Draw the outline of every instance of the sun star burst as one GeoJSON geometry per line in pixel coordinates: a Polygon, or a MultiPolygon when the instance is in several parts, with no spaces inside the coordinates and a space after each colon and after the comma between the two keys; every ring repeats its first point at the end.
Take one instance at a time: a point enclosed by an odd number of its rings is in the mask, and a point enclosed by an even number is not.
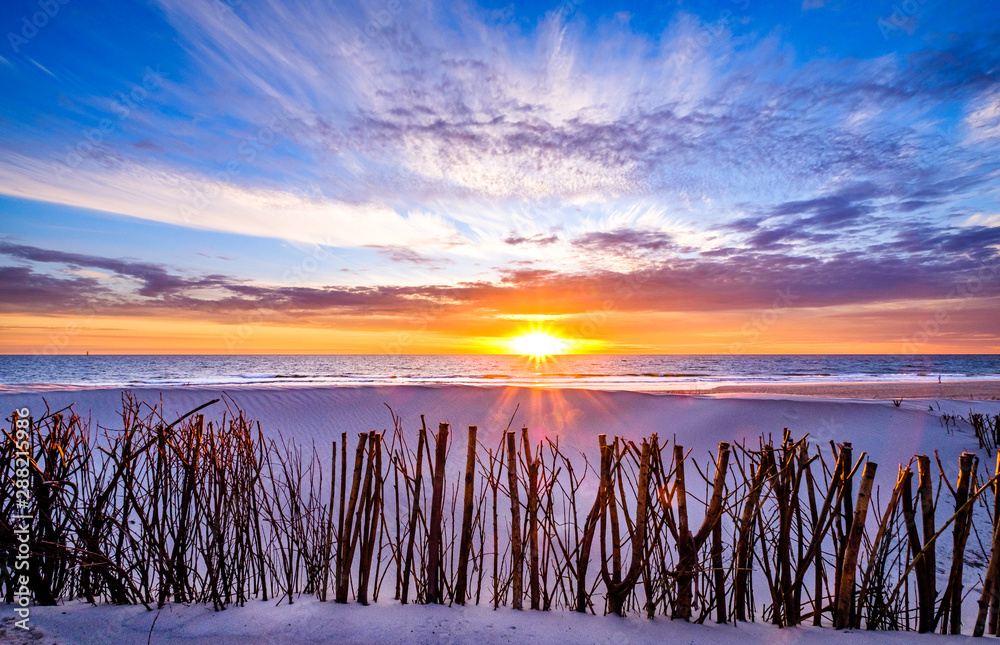
{"type": "Polygon", "coordinates": [[[569,341],[545,332],[536,331],[511,338],[511,346],[514,353],[536,358],[542,358],[553,355],[566,353],[569,348],[569,341]]]}

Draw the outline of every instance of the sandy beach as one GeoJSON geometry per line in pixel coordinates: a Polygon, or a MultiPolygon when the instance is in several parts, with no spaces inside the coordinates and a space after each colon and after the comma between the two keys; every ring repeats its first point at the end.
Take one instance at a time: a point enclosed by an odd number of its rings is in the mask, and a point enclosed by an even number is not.
{"type": "Polygon", "coordinates": [[[860,385],[833,386],[834,394],[804,386],[773,386],[754,392],[727,391],[717,393],[680,394],[502,386],[370,386],[336,387],[250,386],[231,388],[189,387],[161,388],[30,388],[17,392],[0,392],[0,411],[26,407],[36,416],[70,406],[96,430],[119,431],[122,396],[128,394],[151,406],[161,405],[167,422],[209,401],[220,399],[202,412],[215,421],[239,409],[260,426],[266,437],[317,445],[324,451],[345,432],[352,442],[357,433],[392,428],[392,413],[401,417],[403,430],[412,438],[423,421],[434,430],[441,421],[451,424],[456,455],[465,450],[465,428],[475,424],[479,429],[478,441],[484,446],[496,446],[507,428],[527,427],[535,440],[555,439],[564,451],[597,460],[599,433],[637,441],[656,433],[666,441],[686,446],[700,463],[707,463],[721,441],[755,445],[762,436],[779,440],[785,427],[796,437],[808,435],[811,443],[829,448],[829,442],[850,442],[880,466],[876,482],[882,488],[892,488],[897,464],[907,464],[916,454],[939,455],[951,469],[963,451],[979,449],[972,427],[963,421],[947,423],[944,416],[961,417],[972,411],[1000,414],[1000,401],[908,397],[921,392],[911,384],[884,384],[877,398],[860,385]],[[890,398],[904,399],[898,408],[890,398]]]}
{"type": "Polygon", "coordinates": [[[962,643],[962,637],[906,632],[842,632],[826,628],[806,627],[779,629],[770,624],[744,623],[738,625],[690,624],[660,616],[652,620],[641,617],[594,616],[567,612],[516,611],[506,608],[413,605],[401,606],[390,601],[367,607],[319,602],[305,595],[290,606],[256,601],[218,613],[200,605],[169,605],[161,611],[148,612],[141,607],[92,606],[81,602],[36,609],[39,624],[44,625],[48,638],[11,641],[18,644],[39,643],[106,645],[145,645],[164,642],[174,645],[218,645],[339,643],[365,645],[463,644],[500,645],[515,643],[542,643],[546,645],[593,645],[683,643],[689,645],[897,645],[962,643]]]}
{"type": "MultiPolygon", "coordinates": [[[[982,383],[977,391],[955,385],[952,398],[938,398],[915,384],[819,386],[772,386],[749,392],[734,388],[710,393],[679,394],[501,386],[446,386],[260,387],[215,388],[197,387],[116,389],[112,388],[33,388],[0,392],[0,410],[27,407],[37,416],[47,408],[54,411],[70,405],[95,428],[120,429],[119,409],[125,392],[153,406],[161,402],[168,420],[214,399],[222,399],[204,411],[207,418],[218,418],[238,407],[269,436],[328,445],[342,435],[392,428],[391,411],[402,418],[404,430],[415,433],[423,416],[429,428],[446,421],[458,430],[474,424],[480,428],[479,442],[493,446],[506,428],[527,426],[534,437],[558,439],[563,447],[594,456],[599,433],[637,440],[655,433],[707,455],[722,441],[755,443],[762,434],[779,437],[786,427],[796,436],[809,435],[813,442],[849,441],[883,466],[879,481],[891,486],[896,464],[908,462],[913,455],[939,453],[951,462],[964,450],[978,448],[970,426],[959,421],[958,431],[947,431],[942,415],[967,415],[970,410],[993,414],[1000,412],[1000,400],[968,400],[969,393],[1000,389],[1000,384],[982,383]],[[898,408],[890,398],[905,399],[898,408]]],[[[456,432],[456,450],[462,450],[462,432],[456,432]]]]}
{"type": "MultiPolygon", "coordinates": [[[[329,449],[330,442],[362,432],[392,428],[391,411],[402,419],[403,432],[413,437],[423,420],[429,428],[446,421],[454,427],[452,455],[464,454],[466,425],[477,425],[482,446],[496,446],[507,427],[528,427],[534,440],[553,439],[568,454],[582,454],[595,464],[599,433],[637,441],[655,432],[671,443],[683,445],[697,463],[708,464],[720,440],[754,446],[762,435],[778,439],[786,427],[797,437],[808,434],[815,449],[830,452],[829,442],[851,442],[856,452],[879,464],[876,495],[885,495],[894,485],[898,464],[907,464],[915,454],[938,455],[952,477],[962,451],[978,450],[978,441],[967,422],[946,421],[946,415],[966,415],[971,411],[1000,414],[999,402],[957,398],[914,398],[927,393],[909,384],[883,384],[876,398],[858,385],[828,390],[768,387],[764,392],[730,392],[695,395],[549,388],[450,386],[171,388],[121,390],[116,388],[28,388],[0,393],[0,409],[29,408],[34,417],[72,405],[94,430],[114,433],[122,428],[119,410],[123,395],[130,395],[152,406],[161,405],[167,422],[211,400],[221,399],[204,410],[207,418],[216,420],[239,409],[259,424],[266,437],[329,449]],[[898,407],[888,398],[892,396],[905,398],[898,407]]],[[[294,632],[300,642],[465,642],[500,643],[539,638],[549,643],[606,643],[628,632],[635,642],[774,642],[778,635],[796,634],[783,642],[840,642],[845,634],[829,630],[778,630],[768,625],[719,626],[703,629],[664,619],[589,617],[585,623],[572,613],[494,612],[484,605],[460,610],[415,608],[393,611],[396,601],[382,600],[373,608],[334,605],[303,596],[293,605],[255,602],[252,609],[235,608],[218,615],[199,606],[168,606],[153,629],[154,614],[137,607],[88,606],[75,602],[58,607],[36,609],[34,623],[41,633],[59,643],[137,643],[160,637],[171,643],[279,642],[279,636],[294,632]]],[[[966,623],[974,622],[975,602],[963,604],[966,623]]],[[[969,567],[967,584],[974,588],[982,569],[969,567]]],[[[984,558],[975,544],[969,546],[977,562],[984,558]]],[[[459,458],[448,463],[457,481],[459,458]]],[[[880,642],[888,642],[884,633],[869,632],[880,642]]],[[[584,495],[593,495],[592,485],[584,488],[584,495]]]]}
{"type": "Polygon", "coordinates": [[[726,385],[700,391],[678,390],[671,390],[672,393],[726,394],[763,394],[798,395],[833,398],[862,399],[949,399],[996,400],[1000,399],[1000,381],[990,380],[970,380],[956,382],[931,383],[925,382],[870,382],[815,384],[811,383],[783,384],[726,385]]]}

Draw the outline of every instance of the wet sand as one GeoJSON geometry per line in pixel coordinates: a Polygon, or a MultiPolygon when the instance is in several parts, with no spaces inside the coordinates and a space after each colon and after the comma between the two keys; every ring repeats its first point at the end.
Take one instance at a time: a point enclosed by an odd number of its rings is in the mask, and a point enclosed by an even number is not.
{"type": "Polygon", "coordinates": [[[831,384],[764,384],[719,386],[715,388],[697,391],[673,391],[679,394],[755,394],[798,395],[850,399],[930,399],[981,400],[1000,400],[1000,381],[978,380],[935,383],[890,382],[837,383],[831,384]]]}

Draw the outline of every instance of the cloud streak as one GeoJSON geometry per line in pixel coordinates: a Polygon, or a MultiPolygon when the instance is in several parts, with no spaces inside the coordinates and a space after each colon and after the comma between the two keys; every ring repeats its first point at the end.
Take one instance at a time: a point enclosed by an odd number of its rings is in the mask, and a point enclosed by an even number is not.
{"type": "MultiPolygon", "coordinates": [[[[164,78],[70,169],[63,161],[101,120],[113,114],[117,93],[135,83],[134,70],[77,92],[58,79],[83,77],[70,56],[44,62],[53,75],[37,81],[38,95],[55,97],[45,111],[25,103],[1,113],[9,127],[0,136],[0,193],[169,225],[177,230],[223,232],[237,249],[249,236],[352,253],[351,274],[317,275],[310,285],[289,284],[276,269],[269,279],[249,279],[258,267],[236,263],[223,274],[134,260],[51,251],[38,237],[28,241],[5,229],[0,280],[17,292],[0,299],[5,311],[40,314],[94,299],[129,316],[154,311],[219,319],[256,308],[275,310],[284,319],[371,313],[405,319],[429,304],[491,316],[573,316],[601,310],[610,300],[622,311],[665,313],[766,309],[778,289],[794,289],[797,308],[861,307],[940,299],[998,257],[1000,201],[1000,31],[986,22],[911,39],[892,52],[866,44],[820,52],[791,26],[763,22],[765,8],[745,9],[739,20],[709,19],[679,8],[654,30],[635,16],[549,11],[536,19],[432,2],[405,3],[389,11],[381,0],[346,6],[311,0],[240,3],[157,0],[152,31],[169,33],[178,50],[151,64],[164,78]]],[[[840,11],[813,0],[802,5],[802,22],[839,19],[840,11]]],[[[992,283],[975,296],[986,302],[998,294],[992,283]]],[[[26,62],[16,58],[8,67],[23,75],[26,62]]]]}
{"type": "MultiPolygon", "coordinates": [[[[982,263],[966,257],[914,262],[890,255],[880,258],[847,253],[827,261],[800,255],[745,253],[724,258],[701,257],[653,263],[627,272],[606,271],[578,273],[512,267],[501,271],[499,280],[440,284],[357,287],[260,285],[226,275],[183,276],[156,264],[53,251],[0,241],[0,256],[29,262],[31,266],[4,267],[1,305],[7,312],[34,313],[76,306],[82,301],[101,302],[103,308],[130,313],[210,314],[222,320],[241,312],[263,309],[273,310],[288,319],[315,314],[361,313],[410,317],[431,306],[494,316],[525,315],[574,315],[600,310],[611,300],[620,311],[663,312],[749,310],[764,308],[774,299],[775,286],[797,293],[794,307],[820,307],[944,299],[962,285],[976,279],[977,271],[1000,264],[992,256],[982,263]],[[89,277],[53,275],[48,265],[105,270],[137,282],[131,290],[122,290],[109,281],[89,277]]],[[[1000,243],[1000,229],[981,228],[949,237],[939,234],[925,241],[930,252],[949,246],[960,249],[986,242],[1000,243]]],[[[978,298],[1000,297],[1000,281],[989,281],[971,294],[978,298]]],[[[612,238],[616,253],[622,241],[612,238]]]]}

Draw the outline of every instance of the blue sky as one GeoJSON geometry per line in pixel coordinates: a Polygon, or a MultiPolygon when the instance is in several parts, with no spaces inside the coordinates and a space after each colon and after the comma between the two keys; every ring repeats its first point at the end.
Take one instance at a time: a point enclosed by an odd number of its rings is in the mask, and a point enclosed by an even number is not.
{"type": "MultiPolygon", "coordinates": [[[[433,346],[441,351],[457,336],[501,334],[504,319],[578,320],[600,309],[625,279],[643,283],[640,296],[616,300],[616,313],[646,317],[643,328],[607,330],[606,347],[630,351],[722,351],[740,339],[746,318],[768,308],[781,288],[797,292],[793,328],[773,339],[774,350],[810,347],[809,330],[838,329],[837,346],[856,346],[874,333],[886,352],[913,336],[912,316],[934,316],[952,292],[994,261],[1000,241],[1000,5],[990,2],[762,2],[755,0],[660,3],[565,1],[561,3],[305,2],[190,0],[46,3],[11,1],[0,7],[0,84],[0,278],[6,282],[0,312],[12,316],[66,316],[81,302],[99,302],[108,315],[192,317],[222,325],[263,306],[279,312],[268,324],[331,329],[369,324],[377,333],[398,334],[419,307],[444,307],[459,323],[438,329],[433,346]],[[679,329],[696,329],[715,311],[727,322],[689,343],[657,338],[654,329],[669,317],[679,329]],[[291,277],[309,257],[323,257],[316,269],[291,277]]],[[[997,349],[998,277],[974,292],[926,348],[969,351],[997,349]]],[[[9,351],[31,351],[27,340],[9,351]]]]}

